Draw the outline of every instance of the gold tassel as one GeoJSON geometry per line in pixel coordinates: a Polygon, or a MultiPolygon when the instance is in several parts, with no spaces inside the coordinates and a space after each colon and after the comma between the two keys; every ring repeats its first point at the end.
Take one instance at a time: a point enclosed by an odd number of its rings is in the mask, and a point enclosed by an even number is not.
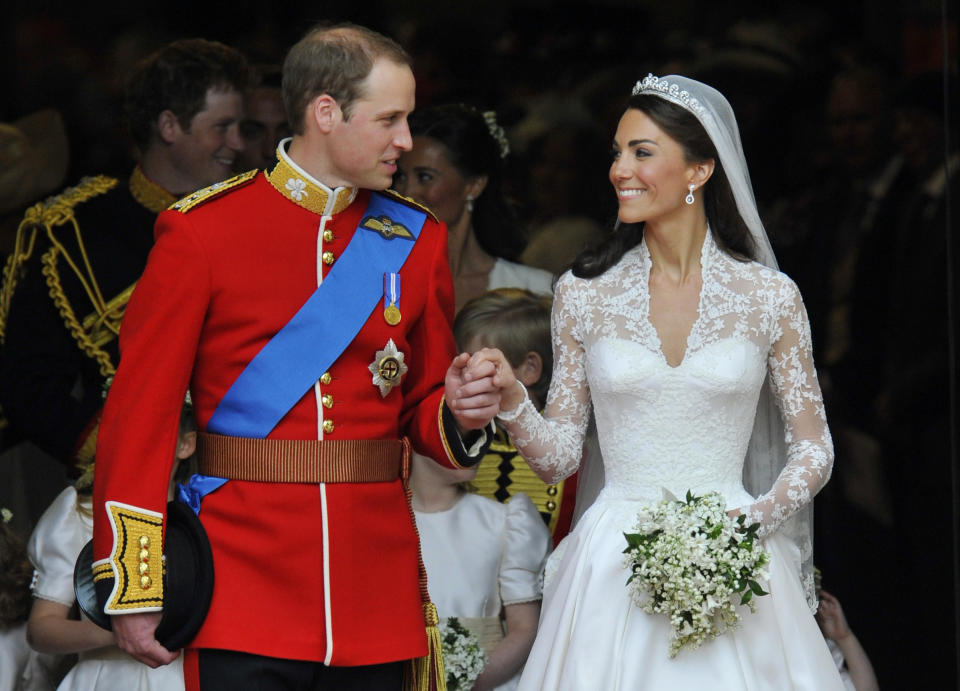
{"type": "Polygon", "coordinates": [[[405,691],[447,691],[446,678],[442,653],[442,646],[438,626],[439,620],[435,605],[431,602],[425,602],[423,605],[428,645],[428,654],[423,657],[411,659],[408,665],[404,685],[405,691]]]}

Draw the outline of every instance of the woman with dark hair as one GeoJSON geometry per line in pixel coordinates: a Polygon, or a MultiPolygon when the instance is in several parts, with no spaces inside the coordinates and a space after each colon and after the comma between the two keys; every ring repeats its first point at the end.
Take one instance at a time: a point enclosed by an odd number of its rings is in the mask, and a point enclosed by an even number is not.
{"type": "MultiPolygon", "coordinates": [[[[603,457],[603,470],[586,466],[580,476],[578,502],[593,502],[548,562],[539,632],[520,684],[520,689],[643,688],[781,689],[843,689],[841,680],[811,613],[816,604],[810,560],[812,553],[806,510],[831,473],[833,452],[811,354],[809,327],[802,301],[793,281],[779,273],[754,200],[734,114],[725,98],[713,88],[683,77],[648,77],[637,83],[614,138],[610,180],[617,194],[619,226],[605,246],[581,256],[557,282],[553,311],[554,375],[544,413],[538,413],[501,352],[487,348],[473,354],[470,375],[496,370],[502,393],[500,420],[523,455],[547,482],[576,471],[592,405],[603,457]],[[638,573],[624,561],[625,533],[643,533],[637,514],[658,504],[666,491],[675,496],[717,494],[730,517],[746,515],[769,559],[757,583],[769,596],[756,598],[753,614],[737,599],[734,605],[742,623],[670,657],[676,639],[713,620],[713,613],[672,622],[666,615],[646,613],[638,604],[646,597],[625,585],[638,573]]],[[[713,592],[695,581],[673,587],[713,592]]]]}
{"type": "MultiPolygon", "coordinates": [[[[396,189],[430,208],[448,226],[448,255],[454,282],[456,312],[488,291],[503,288],[524,289],[538,295],[552,295],[553,273],[512,261],[523,251],[523,237],[515,211],[503,191],[503,163],[509,152],[509,143],[493,112],[484,113],[464,104],[446,104],[414,112],[409,120],[413,143],[412,150],[401,155],[394,181],[396,189]]],[[[551,530],[557,540],[565,534],[571,520],[573,502],[562,499],[574,496],[576,480],[544,484],[519,456],[504,432],[499,429],[492,450],[478,465],[478,473],[473,485],[478,494],[505,503],[521,488],[548,518],[551,530]]]]}
{"type": "Polygon", "coordinates": [[[448,227],[448,250],[454,282],[456,309],[487,290],[503,287],[519,287],[538,293],[551,293],[552,276],[547,272],[513,262],[523,249],[523,239],[513,207],[502,190],[503,160],[510,152],[504,130],[498,125],[492,112],[484,113],[463,104],[449,104],[414,112],[409,119],[414,148],[401,156],[394,182],[395,189],[430,208],[448,227]]]}

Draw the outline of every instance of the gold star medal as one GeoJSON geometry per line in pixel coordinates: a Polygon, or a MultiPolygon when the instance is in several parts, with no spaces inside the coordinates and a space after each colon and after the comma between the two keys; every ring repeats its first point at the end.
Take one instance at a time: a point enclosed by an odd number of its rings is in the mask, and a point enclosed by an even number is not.
{"type": "Polygon", "coordinates": [[[368,368],[372,375],[372,383],[379,388],[382,397],[386,397],[394,386],[398,384],[408,369],[404,362],[404,354],[398,350],[393,340],[389,339],[384,349],[377,351],[374,361],[369,364],[368,368]]]}
{"type": "Polygon", "coordinates": [[[398,306],[401,290],[401,282],[399,273],[384,273],[384,318],[387,324],[394,326],[400,323],[402,316],[398,306]]]}

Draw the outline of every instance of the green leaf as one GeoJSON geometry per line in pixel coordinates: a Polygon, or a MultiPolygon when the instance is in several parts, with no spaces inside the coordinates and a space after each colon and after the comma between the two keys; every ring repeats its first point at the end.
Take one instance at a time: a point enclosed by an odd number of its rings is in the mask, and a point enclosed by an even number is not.
{"type": "Polygon", "coordinates": [[[756,581],[751,579],[748,582],[750,589],[753,593],[759,596],[767,595],[768,593],[764,591],[760,584],[756,581]]]}
{"type": "Polygon", "coordinates": [[[744,605],[748,604],[751,600],[753,595],[753,590],[747,590],[741,597],[740,605],[744,605]]]}

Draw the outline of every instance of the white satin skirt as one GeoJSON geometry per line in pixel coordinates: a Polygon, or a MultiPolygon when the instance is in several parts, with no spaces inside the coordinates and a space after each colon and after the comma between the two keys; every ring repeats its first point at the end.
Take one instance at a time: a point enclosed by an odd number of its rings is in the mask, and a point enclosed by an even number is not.
{"type": "Polygon", "coordinates": [[[111,646],[83,654],[58,687],[58,691],[181,691],[185,688],[183,670],[183,655],[178,656],[171,664],[152,669],[114,646],[111,646]]]}
{"type": "Polygon", "coordinates": [[[630,572],[623,566],[624,532],[632,529],[639,506],[636,502],[600,498],[582,517],[575,530],[560,544],[548,563],[542,611],[537,636],[518,687],[522,691],[612,691],[708,689],[715,690],[786,691],[791,690],[844,691],[840,675],[805,599],[799,579],[799,550],[787,539],[776,534],[763,541],[771,556],[769,583],[765,585],[769,595],[756,599],[756,613],[741,607],[741,626],[693,649],[682,648],[674,658],[669,657],[670,624],[666,616],[646,613],[631,602],[626,584],[630,572]]]}

